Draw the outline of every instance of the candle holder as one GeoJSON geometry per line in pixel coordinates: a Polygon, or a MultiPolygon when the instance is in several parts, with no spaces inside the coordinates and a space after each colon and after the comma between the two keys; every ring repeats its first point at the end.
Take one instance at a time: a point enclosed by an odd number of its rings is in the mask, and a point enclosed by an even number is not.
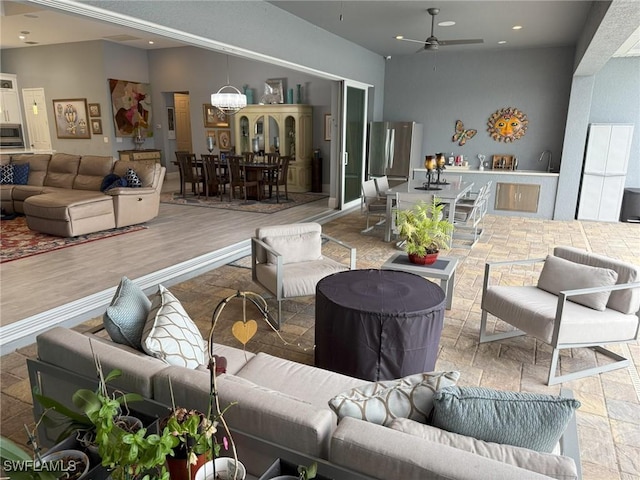
{"type": "Polygon", "coordinates": [[[440,185],[447,185],[450,183],[444,179],[441,182],[440,178],[441,172],[446,168],[445,163],[446,165],[446,160],[444,154],[442,153],[437,153],[436,156],[436,161],[437,179],[435,183],[435,184],[440,185]]]}
{"type": "Polygon", "coordinates": [[[425,158],[425,162],[424,164],[427,171],[426,174],[427,181],[423,183],[423,186],[419,189],[424,190],[440,190],[440,188],[431,185],[436,183],[433,182],[432,175],[436,169],[437,165],[435,157],[431,155],[427,155],[425,158]]]}

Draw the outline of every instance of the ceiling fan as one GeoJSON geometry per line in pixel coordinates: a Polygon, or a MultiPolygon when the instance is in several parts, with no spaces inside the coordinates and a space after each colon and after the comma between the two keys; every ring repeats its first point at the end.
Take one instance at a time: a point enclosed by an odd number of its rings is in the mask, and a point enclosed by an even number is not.
{"type": "Polygon", "coordinates": [[[419,49],[416,53],[424,51],[434,51],[438,50],[439,46],[457,45],[476,44],[484,43],[484,39],[471,39],[449,40],[440,40],[434,36],[435,16],[439,13],[440,9],[438,8],[428,8],[427,11],[431,16],[431,34],[425,41],[411,39],[400,37],[395,37],[400,40],[423,44],[423,47],[419,49]]]}

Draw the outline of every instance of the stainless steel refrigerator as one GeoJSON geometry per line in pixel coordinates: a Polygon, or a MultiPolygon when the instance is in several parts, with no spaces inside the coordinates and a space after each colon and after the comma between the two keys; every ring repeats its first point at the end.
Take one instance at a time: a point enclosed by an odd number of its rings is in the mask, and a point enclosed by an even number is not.
{"type": "Polygon", "coordinates": [[[368,137],[367,166],[367,178],[382,176],[386,175],[391,178],[397,178],[410,179],[413,168],[419,168],[423,166],[422,151],[423,125],[413,122],[372,122],[369,124],[368,137]]]}

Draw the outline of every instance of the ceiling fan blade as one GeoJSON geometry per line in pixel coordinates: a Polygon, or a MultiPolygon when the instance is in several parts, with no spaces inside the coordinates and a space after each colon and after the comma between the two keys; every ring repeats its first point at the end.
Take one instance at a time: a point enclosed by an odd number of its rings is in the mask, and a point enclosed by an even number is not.
{"type": "Polygon", "coordinates": [[[480,44],[484,43],[484,39],[463,39],[459,40],[438,40],[439,45],[457,45],[476,44],[480,44]]]}
{"type": "Polygon", "coordinates": [[[426,42],[423,40],[419,40],[404,38],[395,38],[398,40],[411,42],[423,44],[426,42]]]}

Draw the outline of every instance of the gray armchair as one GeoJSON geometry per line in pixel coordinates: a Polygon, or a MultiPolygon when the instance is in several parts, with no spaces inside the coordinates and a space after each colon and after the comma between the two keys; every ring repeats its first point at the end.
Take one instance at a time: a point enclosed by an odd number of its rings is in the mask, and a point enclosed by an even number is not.
{"type": "Polygon", "coordinates": [[[252,280],[273,294],[278,304],[278,313],[275,328],[279,329],[282,316],[282,300],[290,298],[311,295],[315,295],[316,285],[319,280],[331,274],[356,268],[356,249],[342,242],[322,233],[320,223],[299,223],[293,224],[264,227],[256,229],[255,237],[251,238],[252,262],[252,280]],[[349,265],[323,255],[323,240],[334,243],[348,250],[349,254],[349,265]]]}
{"type": "Polygon", "coordinates": [[[628,366],[629,360],[603,347],[608,344],[632,342],[638,339],[640,320],[640,267],[600,255],[569,247],[555,247],[553,256],[542,259],[488,263],[485,268],[480,335],[481,343],[527,334],[553,347],[548,378],[548,385],[559,383],[628,366]],[[519,264],[532,264],[538,262],[545,262],[536,286],[514,286],[488,285],[495,268],[519,264]],[[556,375],[560,349],[590,347],[614,361],[559,376],[556,375]],[[488,313],[515,327],[517,329],[492,335],[487,330],[487,319],[488,313]]]}

